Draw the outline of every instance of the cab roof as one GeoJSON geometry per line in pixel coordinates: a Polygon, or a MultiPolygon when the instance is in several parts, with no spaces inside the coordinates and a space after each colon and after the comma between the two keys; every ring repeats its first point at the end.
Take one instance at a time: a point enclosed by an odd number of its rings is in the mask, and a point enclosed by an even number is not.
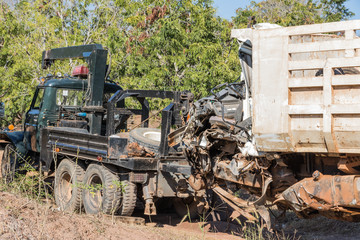
{"type": "MultiPolygon", "coordinates": [[[[88,85],[88,84],[87,80],[84,80],[76,78],[55,78],[57,79],[52,79],[48,80],[42,85],[39,86],[48,87],[60,88],[75,89],[86,89],[88,85]]],[[[118,90],[122,90],[122,88],[118,85],[114,83],[105,82],[104,87],[104,91],[107,92],[115,92],[118,90]]]]}

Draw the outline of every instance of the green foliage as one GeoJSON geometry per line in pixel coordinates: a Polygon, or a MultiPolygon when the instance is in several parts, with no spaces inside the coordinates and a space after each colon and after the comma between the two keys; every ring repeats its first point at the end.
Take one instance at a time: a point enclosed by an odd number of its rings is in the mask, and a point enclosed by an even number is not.
{"type": "MultiPolygon", "coordinates": [[[[95,43],[99,43],[108,48],[111,56],[112,71],[109,78],[128,89],[191,90],[197,98],[207,95],[210,89],[220,83],[235,81],[241,71],[237,56],[237,45],[230,37],[231,27],[241,28],[247,26],[249,16],[256,16],[258,22],[268,22],[289,26],[347,19],[353,15],[344,5],[347,0],[270,0],[252,3],[245,9],[238,9],[232,23],[217,16],[211,0],[114,0],[69,0],[65,1],[57,0],[46,1],[38,0],[18,0],[11,7],[4,2],[0,3],[0,99],[6,103],[6,114],[9,121],[20,121],[24,112],[28,109],[35,87],[39,82],[39,78],[50,73],[70,73],[72,68],[81,63],[75,60],[58,63],[49,70],[42,70],[40,66],[42,51],[52,48],[95,43]]],[[[159,102],[153,102],[152,105],[164,105],[159,102]]]]}
{"type": "Polygon", "coordinates": [[[51,188],[51,184],[49,182],[45,181],[45,177],[40,173],[33,167],[31,165],[25,158],[22,164],[16,171],[11,181],[7,182],[3,179],[0,180],[0,191],[6,191],[15,193],[20,194],[30,199],[42,200],[43,199],[52,199],[52,195],[48,192],[51,188]]]}
{"type": "Polygon", "coordinates": [[[35,87],[39,82],[39,78],[49,73],[69,73],[78,62],[74,61],[57,64],[49,70],[41,70],[40,65],[42,51],[52,48],[93,43],[99,43],[108,48],[111,54],[111,60],[112,71],[109,78],[128,89],[192,90],[196,97],[206,95],[211,87],[223,82],[231,82],[238,76],[240,71],[236,51],[237,47],[230,38],[231,23],[215,16],[215,11],[210,0],[188,0],[184,1],[170,0],[141,0],[137,1],[125,0],[99,0],[59,1],[23,0],[11,8],[4,3],[0,4],[0,19],[2,23],[0,27],[0,72],[2,79],[0,86],[0,95],[6,103],[6,112],[10,120],[20,120],[29,106],[35,87]]]}
{"type": "Polygon", "coordinates": [[[300,1],[294,0],[266,0],[257,3],[253,1],[251,3],[246,9],[237,9],[237,15],[233,19],[236,27],[246,27],[248,23],[248,17],[252,16],[256,17],[257,22],[266,22],[278,24],[282,26],[291,26],[309,24],[327,22],[345,20],[354,15],[351,11],[344,6],[344,3],[348,0],[322,0],[318,1],[314,0],[304,0],[300,1]]]}
{"type": "Polygon", "coordinates": [[[355,14],[348,9],[344,5],[347,0],[321,0],[321,5],[323,10],[322,15],[322,16],[326,22],[331,22],[336,21],[345,20],[353,16],[355,14]]]}
{"type": "MultiPolygon", "coordinates": [[[[1,44],[0,59],[0,67],[1,81],[0,86],[2,99],[6,104],[6,115],[12,120],[20,120],[23,114],[28,108],[36,86],[39,82],[39,77],[49,73],[44,71],[40,67],[42,51],[51,48],[63,46],[68,46],[82,43],[86,37],[86,31],[89,25],[86,8],[90,7],[88,1],[67,1],[67,6],[60,1],[54,1],[46,2],[38,0],[32,0],[30,1],[21,1],[12,8],[3,3],[0,6],[0,20],[2,23],[0,27],[0,40],[1,44]]],[[[64,65],[59,65],[60,70],[56,68],[51,71],[68,72],[71,68],[64,65]]]]}

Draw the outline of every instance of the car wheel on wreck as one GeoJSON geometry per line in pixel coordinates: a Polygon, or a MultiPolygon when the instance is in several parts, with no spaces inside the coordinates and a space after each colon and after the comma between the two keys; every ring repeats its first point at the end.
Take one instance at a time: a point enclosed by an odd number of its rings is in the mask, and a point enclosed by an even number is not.
{"type": "Polygon", "coordinates": [[[85,188],[83,192],[83,201],[85,212],[89,214],[98,214],[100,211],[106,214],[110,214],[117,213],[121,215],[131,216],[136,205],[136,185],[126,180],[122,180],[107,167],[97,164],[90,164],[86,171],[84,178],[84,184],[85,188]]]}
{"type": "Polygon", "coordinates": [[[55,199],[57,206],[59,206],[62,211],[74,212],[78,212],[81,208],[82,200],[81,202],[82,186],[81,186],[85,173],[84,166],[80,162],[76,163],[68,159],[63,159],[60,163],[56,170],[55,177],[55,182],[54,191],[55,199]]]}
{"type": "Polygon", "coordinates": [[[161,129],[151,128],[137,128],[129,132],[129,141],[131,142],[135,142],[144,147],[155,153],[158,153],[161,139],[161,129]]]}

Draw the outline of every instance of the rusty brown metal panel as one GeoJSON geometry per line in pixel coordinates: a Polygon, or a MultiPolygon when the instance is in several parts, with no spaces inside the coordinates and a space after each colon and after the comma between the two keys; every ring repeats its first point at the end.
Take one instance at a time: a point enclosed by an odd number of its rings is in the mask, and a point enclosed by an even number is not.
{"type": "Polygon", "coordinates": [[[358,210],[360,207],[360,176],[358,175],[337,176],[327,175],[323,175],[317,171],[313,173],[313,177],[304,179],[290,187],[282,193],[284,199],[290,207],[305,216],[315,212],[325,215],[330,218],[352,221],[356,221],[360,220],[360,216],[358,210]]]}

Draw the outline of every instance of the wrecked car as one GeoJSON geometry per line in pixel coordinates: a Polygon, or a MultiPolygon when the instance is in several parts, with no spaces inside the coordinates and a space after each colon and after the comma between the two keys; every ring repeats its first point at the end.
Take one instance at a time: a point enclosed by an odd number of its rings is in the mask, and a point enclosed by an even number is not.
{"type": "Polygon", "coordinates": [[[252,28],[232,30],[232,37],[237,39],[240,45],[239,54],[242,70],[241,82],[219,85],[212,90],[212,96],[201,99],[194,103],[187,125],[181,133],[170,134],[170,145],[181,140],[184,144],[184,152],[192,168],[192,175],[187,181],[196,192],[208,188],[212,189],[231,207],[249,220],[254,220],[251,211],[257,211],[270,228],[271,224],[268,207],[276,205],[280,210],[293,210],[299,217],[307,218],[321,214],[329,218],[351,221],[359,221],[360,211],[360,91],[360,40],[355,33],[359,28],[360,20],[343,22],[329,23],[282,28],[274,25],[257,25],[252,28]],[[252,201],[247,201],[234,196],[240,188],[258,197],[252,201]]]}

